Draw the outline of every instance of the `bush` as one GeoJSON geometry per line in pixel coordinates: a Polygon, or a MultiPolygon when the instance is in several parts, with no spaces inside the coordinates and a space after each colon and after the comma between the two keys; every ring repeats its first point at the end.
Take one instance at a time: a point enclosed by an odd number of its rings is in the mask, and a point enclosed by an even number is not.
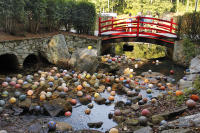
{"type": "Polygon", "coordinates": [[[200,40],[200,12],[195,12],[191,13],[187,13],[182,16],[179,16],[178,19],[178,31],[177,35],[178,34],[180,38],[189,38],[191,40],[196,42],[200,40]]]}
{"type": "Polygon", "coordinates": [[[58,13],[60,17],[60,25],[64,25],[66,29],[66,31],[70,31],[70,29],[71,29],[73,25],[74,13],[74,9],[76,5],[74,1],[72,0],[59,0],[59,1],[58,5],[59,9],[58,13]]]}
{"type": "Polygon", "coordinates": [[[87,1],[82,1],[78,2],[74,10],[74,16],[73,23],[74,27],[78,33],[94,34],[92,33],[94,33],[96,17],[95,5],[94,4],[87,1]]]}

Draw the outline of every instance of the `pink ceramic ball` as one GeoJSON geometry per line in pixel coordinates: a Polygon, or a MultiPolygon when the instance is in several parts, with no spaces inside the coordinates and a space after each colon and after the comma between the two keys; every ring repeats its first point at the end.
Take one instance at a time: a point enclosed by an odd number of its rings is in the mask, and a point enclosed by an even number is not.
{"type": "Polygon", "coordinates": [[[65,112],[65,116],[68,117],[70,117],[72,113],[70,111],[66,111],[68,112],[65,112]]]}
{"type": "Polygon", "coordinates": [[[120,116],[121,115],[121,111],[118,109],[117,108],[114,112],[115,117],[116,116],[120,116]]]}
{"type": "Polygon", "coordinates": [[[23,84],[23,80],[21,79],[20,79],[16,82],[19,84],[23,84]]]}
{"type": "Polygon", "coordinates": [[[89,100],[91,100],[92,97],[89,95],[84,96],[89,100]]]}
{"type": "Polygon", "coordinates": [[[58,73],[56,75],[58,78],[62,75],[58,73]]]}
{"type": "Polygon", "coordinates": [[[3,82],[2,85],[3,87],[7,87],[8,86],[8,82],[3,82]]]}
{"type": "Polygon", "coordinates": [[[70,102],[72,105],[76,105],[77,104],[77,100],[75,99],[71,99],[70,102]]]}
{"type": "Polygon", "coordinates": [[[196,106],[196,102],[194,100],[190,99],[186,101],[186,105],[190,108],[192,108],[196,106]]]}
{"type": "Polygon", "coordinates": [[[68,87],[63,87],[63,91],[66,92],[69,90],[68,87]]]}
{"type": "Polygon", "coordinates": [[[51,73],[54,73],[56,71],[54,70],[50,70],[51,73]]]}
{"type": "Polygon", "coordinates": [[[20,84],[16,84],[15,87],[16,89],[21,87],[21,85],[20,84]]]}
{"type": "Polygon", "coordinates": [[[13,86],[17,85],[16,84],[16,82],[15,81],[11,81],[9,84],[13,86]]]}

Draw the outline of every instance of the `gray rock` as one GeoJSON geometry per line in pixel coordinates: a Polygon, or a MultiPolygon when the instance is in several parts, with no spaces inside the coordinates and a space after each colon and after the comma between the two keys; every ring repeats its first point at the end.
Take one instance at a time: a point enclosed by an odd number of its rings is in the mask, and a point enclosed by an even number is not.
{"type": "Polygon", "coordinates": [[[81,71],[94,72],[97,70],[99,63],[97,55],[97,50],[91,49],[92,50],[86,49],[77,49],[72,55],[70,61],[69,59],[69,64],[77,70],[81,71]]]}
{"type": "Polygon", "coordinates": [[[153,133],[153,131],[151,127],[147,126],[148,127],[144,127],[133,132],[136,133],[153,133]]]}
{"type": "Polygon", "coordinates": [[[58,116],[59,113],[65,109],[61,106],[57,104],[52,104],[46,103],[43,105],[45,110],[47,111],[49,115],[53,117],[58,116]]]}
{"type": "Polygon", "coordinates": [[[141,75],[141,76],[146,77],[158,77],[156,76],[164,77],[164,75],[160,73],[156,72],[150,72],[152,73],[147,72],[143,72],[141,75]]]}
{"type": "Polygon", "coordinates": [[[152,123],[155,124],[160,124],[161,121],[164,120],[164,117],[160,115],[153,115],[152,118],[152,123]]]}
{"type": "Polygon", "coordinates": [[[0,130],[0,133],[9,133],[5,130],[0,130]]]}
{"type": "Polygon", "coordinates": [[[162,131],[161,133],[191,133],[192,130],[188,128],[187,129],[181,128],[179,129],[171,129],[162,131]]]}
{"type": "Polygon", "coordinates": [[[100,104],[105,104],[106,100],[106,99],[100,96],[96,98],[95,99],[94,101],[99,104],[102,105],[100,104]]]}
{"type": "Polygon", "coordinates": [[[192,115],[189,116],[181,117],[179,119],[169,122],[168,125],[170,127],[199,127],[200,125],[200,113],[192,115]]]}
{"type": "Polygon", "coordinates": [[[193,81],[186,81],[182,79],[180,79],[180,81],[178,83],[180,89],[184,89],[187,88],[192,87],[193,83],[193,81]]]}
{"type": "Polygon", "coordinates": [[[200,62],[200,55],[197,56],[191,60],[190,67],[189,66],[190,72],[191,73],[196,73],[200,72],[200,64],[199,66],[200,62]]]}
{"type": "Polygon", "coordinates": [[[95,123],[88,123],[87,125],[91,128],[100,128],[103,124],[103,122],[97,122],[95,123]]]}
{"type": "Polygon", "coordinates": [[[70,58],[70,54],[69,54],[67,45],[65,39],[64,35],[61,34],[53,36],[48,44],[48,46],[46,50],[47,51],[43,51],[42,54],[50,63],[56,64],[61,60],[65,60],[70,58]]]}
{"type": "Polygon", "coordinates": [[[30,98],[26,98],[25,100],[20,102],[19,105],[20,108],[29,109],[31,105],[31,99],[30,98]]]}
{"type": "Polygon", "coordinates": [[[86,105],[90,103],[92,101],[90,100],[89,99],[85,97],[80,97],[82,98],[79,98],[80,103],[84,105],[86,105]]]}
{"type": "Polygon", "coordinates": [[[71,131],[73,131],[73,127],[69,124],[65,122],[56,122],[56,130],[58,130],[62,132],[71,131]]]}

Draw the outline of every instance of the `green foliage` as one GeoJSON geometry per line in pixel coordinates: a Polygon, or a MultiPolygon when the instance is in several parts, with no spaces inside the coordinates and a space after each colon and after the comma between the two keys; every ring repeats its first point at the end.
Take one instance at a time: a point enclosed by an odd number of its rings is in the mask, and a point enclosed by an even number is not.
{"type": "Polygon", "coordinates": [[[198,49],[194,43],[190,40],[188,39],[184,39],[183,42],[183,49],[185,56],[185,58],[186,62],[190,62],[190,60],[196,56],[196,55],[200,53],[199,49],[198,49]]]}
{"type": "Polygon", "coordinates": [[[178,27],[179,27],[178,31],[178,35],[182,38],[188,38],[193,41],[198,42],[196,41],[200,41],[200,12],[195,12],[191,13],[187,13],[182,16],[179,16],[178,19],[178,27]]]}
{"type": "Polygon", "coordinates": [[[181,105],[185,102],[186,98],[186,96],[184,95],[178,95],[180,96],[176,96],[176,104],[180,106],[181,105]]]}
{"type": "MultiPolygon", "coordinates": [[[[200,90],[200,76],[198,76],[195,80],[193,84],[193,87],[196,89],[200,90]]],[[[199,94],[200,94],[200,93],[199,92],[199,94]]]]}
{"type": "Polygon", "coordinates": [[[73,23],[74,27],[77,31],[79,33],[83,33],[92,34],[95,28],[96,15],[95,6],[94,4],[84,0],[79,2],[78,2],[75,8],[74,12],[74,16],[73,23]]]}

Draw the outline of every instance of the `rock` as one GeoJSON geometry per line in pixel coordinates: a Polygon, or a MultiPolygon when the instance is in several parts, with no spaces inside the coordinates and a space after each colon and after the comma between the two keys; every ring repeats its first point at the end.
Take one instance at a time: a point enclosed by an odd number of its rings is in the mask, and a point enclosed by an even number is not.
{"type": "Polygon", "coordinates": [[[62,132],[71,131],[73,131],[73,127],[69,124],[65,122],[56,122],[56,129],[62,132]]]}
{"type": "Polygon", "coordinates": [[[125,105],[126,104],[122,101],[118,101],[115,105],[115,107],[117,107],[120,108],[118,107],[123,108],[125,105]]]}
{"type": "Polygon", "coordinates": [[[122,115],[127,115],[132,112],[131,109],[124,109],[126,110],[121,110],[122,115]]]}
{"type": "Polygon", "coordinates": [[[191,60],[189,70],[190,68],[190,73],[196,73],[200,72],[200,65],[199,67],[200,59],[200,55],[197,56],[191,60]]]}
{"type": "Polygon", "coordinates": [[[103,122],[97,122],[95,123],[87,123],[88,127],[93,128],[100,128],[103,124],[103,122]]]}
{"type": "Polygon", "coordinates": [[[134,104],[130,107],[134,110],[136,111],[141,107],[137,104],[134,104]]]}
{"type": "Polygon", "coordinates": [[[130,119],[126,120],[127,125],[132,126],[136,126],[140,123],[139,122],[138,120],[133,118],[134,119],[130,119]]]}
{"type": "Polygon", "coordinates": [[[105,104],[106,100],[106,99],[100,96],[96,98],[95,99],[94,101],[99,104],[102,105],[100,104],[105,104]]]}
{"type": "Polygon", "coordinates": [[[90,100],[86,97],[82,97],[80,98],[79,99],[80,103],[84,105],[86,105],[90,103],[92,101],[90,100]]]}
{"type": "Polygon", "coordinates": [[[97,55],[97,50],[91,49],[93,50],[85,49],[77,49],[72,55],[70,60],[69,63],[69,64],[77,70],[81,71],[85,71],[90,72],[92,73],[96,71],[99,64],[98,58],[97,55]]]}
{"type": "Polygon", "coordinates": [[[188,128],[184,129],[185,128],[181,128],[177,129],[171,129],[162,131],[161,133],[191,133],[192,131],[193,130],[188,128]]]}
{"type": "Polygon", "coordinates": [[[151,127],[147,126],[148,127],[144,127],[133,132],[136,133],[153,133],[153,131],[151,127]]]}
{"type": "Polygon", "coordinates": [[[70,58],[70,54],[69,54],[67,45],[65,39],[64,35],[60,34],[53,36],[48,44],[47,48],[46,50],[41,52],[41,53],[50,63],[57,64],[59,61],[68,59],[70,58]]]}
{"type": "Polygon", "coordinates": [[[183,89],[188,88],[193,86],[193,81],[186,81],[182,79],[180,79],[178,83],[180,89],[183,89]]]}
{"type": "Polygon", "coordinates": [[[124,116],[115,116],[114,114],[113,118],[113,122],[114,121],[118,123],[124,122],[126,120],[124,116]]]}
{"type": "Polygon", "coordinates": [[[32,103],[30,98],[27,98],[23,101],[19,102],[19,106],[20,108],[29,109],[31,105],[31,103],[32,103]]]}
{"type": "Polygon", "coordinates": [[[152,123],[155,124],[160,124],[161,121],[164,120],[163,116],[159,115],[153,115],[152,118],[152,123]]]}
{"type": "Polygon", "coordinates": [[[156,72],[150,72],[152,73],[146,72],[144,72],[140,75],[147,78],[150,77],[158,77],[156,76],[164,77],[164,75],[160,73],[156,72]]]}
{"type": "Polygon", "coordinates": [[[0,130],[0,133],[9,133],[5,130],[0,130]]]}
{"type": "Polygon", "coordinates": [[[28,127],[28,132],[33,133],[39,133],[48,132],[48,128],[46,127],[43,128],[43,126],[40,122],[42,121],[38,121],[34,122],[31,126],[28,127]]]}
{"type": "Polygon", "coordinates": [[[53,117],[57,116],[62,112],[70,111],[70,112],[72,111],[72,107],[70,103],[65,101],[64,99],[59,98],[57,99],[51,100],[47,102],[46,102],[43,104],[44,108],[49,114],[50,115],[53,117]]]}
{"type": "Polygon", "coordinates": [[[200,113],[196,114],[183,117],[180,117],[179,119],[169,122],[168,121],[168,126],[171,127],[199,127],[200,125],[200,113]]]}

